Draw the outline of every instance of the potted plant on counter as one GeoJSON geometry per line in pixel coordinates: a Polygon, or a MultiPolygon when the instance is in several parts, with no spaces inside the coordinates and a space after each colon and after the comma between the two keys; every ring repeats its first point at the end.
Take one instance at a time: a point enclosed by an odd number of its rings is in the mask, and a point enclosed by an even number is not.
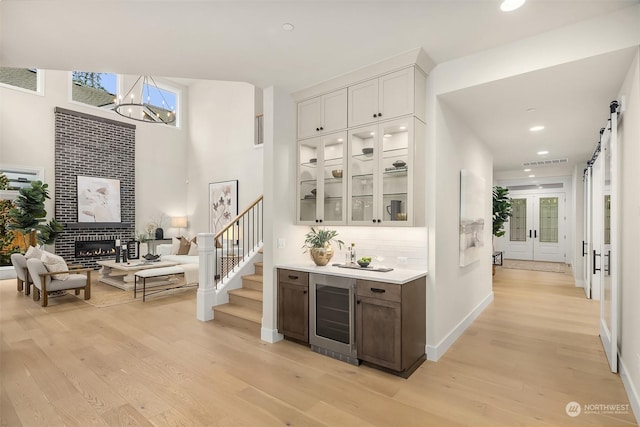
{"type": "Polygon", "coordinates": [[[316,265],[321,266],[327,265],[334,253],[331,243],[333,242],[337,243],[340,249],[344,243],[343,241],[336,239],[337,235],[337,231],[334,230],[318,229],[311,227],[311,231],[306,234],[305,237],[304,252],[310,252],[312,258],[316,265]]]}

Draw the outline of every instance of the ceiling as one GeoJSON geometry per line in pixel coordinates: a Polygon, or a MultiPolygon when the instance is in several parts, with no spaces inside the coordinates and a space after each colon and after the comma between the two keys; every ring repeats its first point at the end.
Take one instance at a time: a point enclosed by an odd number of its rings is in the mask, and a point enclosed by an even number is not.
{"type": "MultiPolygon", "coordinates": [[[[330,0],[262,1],[201,1],[0,0],[0,65],[5,66],[24,66],[64,70],[77,69],[195,79],[246,81],[260,87],[275,85],[290,93],[420,47],[438,64],[638,4],[640,0],[530,0],[519,10],[506,14],[499,10],[499,0],[334,1],[330,0]],[[283,23],[294,24],[294,31],[283,31],[283,23]]],[[[583,161],[589,156],[606,115],[608,102],[615,96],[634,53],[623,51],[447,94],[443,98],[494,151],[496,175],[515,168],[521,173],[520,162],[534,159],[540,143],[550,150],[549,156],[583,161]],[[532,135],[525,130],[531,121],[543,121],[547,127],[543,133],[532,135]],[[621,66],[611,73],[610,61],[621,66]],[[525,113],[532,106],[536,112],[525,113]]],[[[557,174],[546,167],[546,173],[557,174]]]]}

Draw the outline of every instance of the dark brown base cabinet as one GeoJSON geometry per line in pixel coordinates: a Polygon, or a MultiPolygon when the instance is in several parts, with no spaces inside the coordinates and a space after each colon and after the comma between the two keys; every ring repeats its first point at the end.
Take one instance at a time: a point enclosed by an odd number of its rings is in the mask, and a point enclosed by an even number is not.
{"type": "Polygon", "coordinates": [[[426,279],[423,277],[402,285],[374,281],[358,280],[356,296],[356,334],[358,359],[390,370],[407,378],[425,359],[426,331],[426,279]]]}
{"type": "Polygon", "coordinates": [[[305,343],[309,343],[309,297],[308,293],[309,285],[309,280],[308,273],[304,272],[282,269],[278,269],[278,331],[286,337],[305,343]]]}

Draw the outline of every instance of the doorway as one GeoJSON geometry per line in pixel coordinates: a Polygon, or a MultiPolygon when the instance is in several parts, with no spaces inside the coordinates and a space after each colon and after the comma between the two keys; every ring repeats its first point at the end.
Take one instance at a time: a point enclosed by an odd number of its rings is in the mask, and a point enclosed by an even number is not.
{"type": "Polygon", "coordinates": [[[511,192],[512,206],[512,215],[506,228],[504,251],[504,257],[508,259],[555,262],[565,262],[566,258],[565,246],[566,242],[566,222],[565,209],[566,197],[564,192],[552,192],[529,193],[511,192]]]}

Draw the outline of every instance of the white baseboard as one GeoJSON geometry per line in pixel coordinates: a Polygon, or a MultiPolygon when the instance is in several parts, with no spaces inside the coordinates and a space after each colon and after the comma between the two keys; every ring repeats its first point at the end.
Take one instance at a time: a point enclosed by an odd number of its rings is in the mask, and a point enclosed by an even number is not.
{"type": "Polygon", "coordinates": [[[577,280],[573,279],[575,280],[575,286],[578,287],[584,288],[585,286],[585,281],[581,279],[577,280]]]}
{"type": "Polygon", "coordinates": [[[427,345],[425,349],[427,355],[427,359],[431,361],[438,361],[462,334],[494,299],[494,293],[492,292],[478,305],[461,321],[435,346],[427,345]]]}
{"type": "Polygon", "coordinates": [[[629,375],[629,371],[628,371],[624,362],[622,358],[619,358],[619,362],[620,374],[626,392],[629,400],[637,423],[640,425],[640,399],[637,391],[629,375]]]}
{"type": "Polygon", "coordinates": [[[269,343],[275,343],[284,339],[284,337],[282,334],[278,333],[277,329],[270,329],[263,327],[261,329],[261,340],[265,341],[269,343]]]}

